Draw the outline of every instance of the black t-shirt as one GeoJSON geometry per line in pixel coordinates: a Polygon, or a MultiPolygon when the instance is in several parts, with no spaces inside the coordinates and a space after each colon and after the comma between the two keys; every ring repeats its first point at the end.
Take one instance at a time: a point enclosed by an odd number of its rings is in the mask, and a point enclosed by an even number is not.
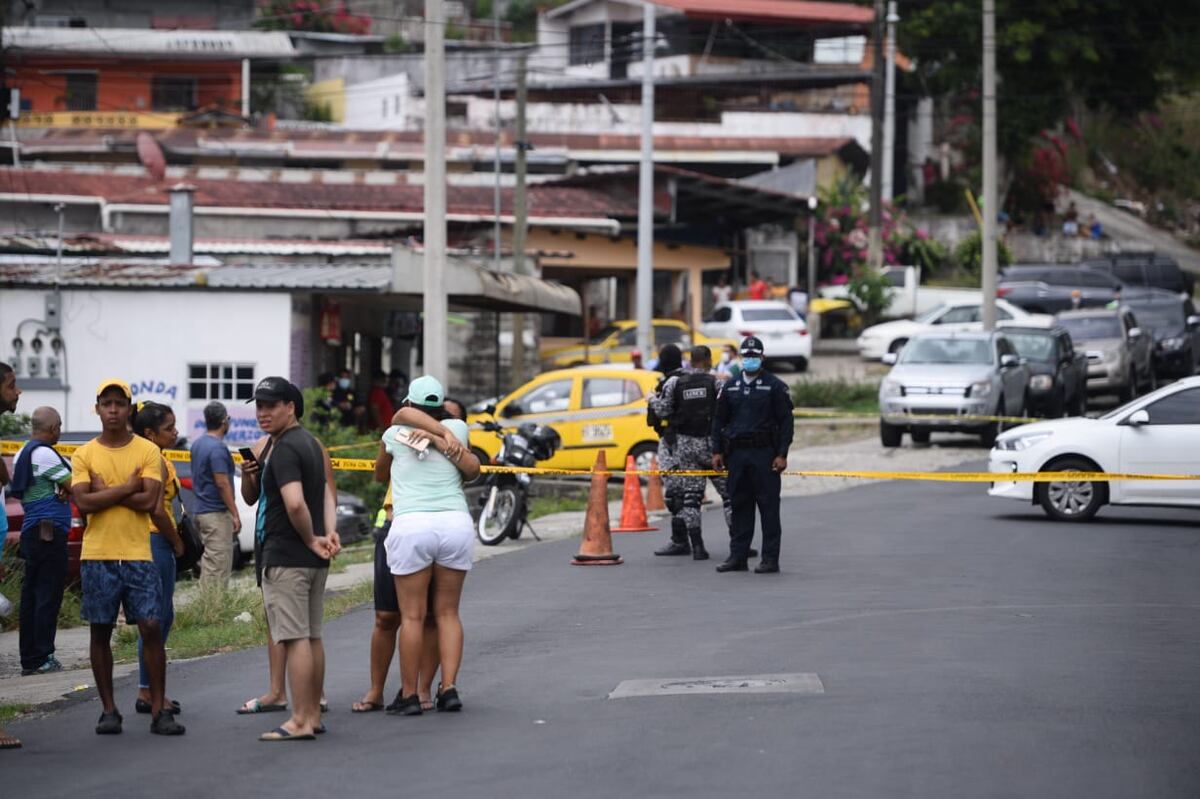
{"type": "Polygon", "coordinates": [[[279,487],[297,481],[301,483],[305,502],[311,515],[314,534],[319,537],[324,535],[325,476],[323,455],[319,442],[301,426],[288,429],[275,443],[263,475],[264,498],[266,503],[263,550],[264,567],[293,567],[328,568],[329,561],[319,557],[306,545],[290,521],[279,487]]]}

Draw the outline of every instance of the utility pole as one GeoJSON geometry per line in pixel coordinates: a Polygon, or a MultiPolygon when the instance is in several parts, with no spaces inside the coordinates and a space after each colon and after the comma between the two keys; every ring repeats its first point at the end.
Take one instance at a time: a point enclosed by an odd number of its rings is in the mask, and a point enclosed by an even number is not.
{"type": "Polygon", "coordinates": [[[424,371],[445,383],[448,378],[447,336],[448,332],[448,303],[445,284],[447,234],[446,218],[445,149],[444,16],[442,0],[425,0],[425,85],[426,113],[424,155],[424,210],[423,313],[423,351],[424,371]]]}
{"type": "Polygon", "coordinates": [[[651,357],[652,333],[653,239],[654,144],[653,139],[654,105],[654,52],[656,40],[655,20],[655,7],[650,1],[643,4],[642,65],[643,69],[641,98],[642,124],[640,147],[639,190],[636,289],[637,347],[648,361],[651,357]]]}
{"type": "Polygon", "coordinates": [[[896,24],[899,20],[896,0],[888,0],[887,13],[886,66],[886,77],[884,125],[883,160],[881,181],[882,187],[882,197],[885,202],[891,202],[894,195],[895,118],[896,68],[896,24]]]}
{"type": "Polygon", "coordinates": [[[868,263],[871,268],[878,270],[882,268],[883,256],[882,233],[883,139],[884,72],[884,56],[883,41],[885,33],[884,0],[874,0],[875,24],[872,38],[873,60],[873,72],[871,86],[871,109],[872,123],[868,263]]]}
{"type": "MultiPolygon", "coordinates": [[[[492,14],[494,57],[493,109],[494,135],[494,180],[493,203],[494,216],[493,239],[493,269],[500,272],[501,206],[501,126],[500,103],[501,98],[500,85],[501,61],[500,62],[499,4],[492,0],[492,14]]],[[[499,361],[499,351],[496,357],[499,361]]]]}
{"type": "Polygon", "coordinates": [[[998,207],[997,162],[996,72],[995,65],[995,0],[983,0],[983,174],[983,190],[984,200],[982,232],[982,322],[985,330],[994,330],[996,323],[996,299],[998,262],[997,243],[997,215],[998,207]]]}
{"type": "MultiPolygon", "coordinates": [[[[517,275],[525,274],[525,249],[527,216],[526,193],[526,114],[527,92],[526,79],[527,55],[523,53],[518,57],[516,78],[515,147],[515,181],[513,199],[514,224],[512,237],[513,257],[513,270],[517,275]]],[[[523,313],[515,313],[512,318],[513,334],[512,357],[512,384],[514,388],[524,383],[525,351],[523,335],[525,328],[525,317],[523,313]]]]}

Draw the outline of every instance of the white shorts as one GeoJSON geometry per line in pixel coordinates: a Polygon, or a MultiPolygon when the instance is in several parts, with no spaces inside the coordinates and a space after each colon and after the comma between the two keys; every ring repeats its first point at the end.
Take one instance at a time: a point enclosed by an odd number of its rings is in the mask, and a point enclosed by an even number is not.
{"type": "Polygon", "coordinates": [[[402,513],[394,519],[384,544],[387,555],[388,568],[393,575],[406,575],[418,572],[435,563],[446,568],[464,571],[471,570],[475,538],[474,524],[469,513],[462,511],[402,513]]]}

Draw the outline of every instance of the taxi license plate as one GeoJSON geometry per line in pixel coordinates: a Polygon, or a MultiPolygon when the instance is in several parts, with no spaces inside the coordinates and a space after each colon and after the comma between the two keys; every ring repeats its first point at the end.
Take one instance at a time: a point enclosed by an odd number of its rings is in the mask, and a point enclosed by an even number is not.
{"type": "Polygon", "coordinates": [[[583,426],[582,435],[582,439],[585,443],[589,443],[601,441],[608,441],[612,439],[612,424],[588,424],[583,426]]]}

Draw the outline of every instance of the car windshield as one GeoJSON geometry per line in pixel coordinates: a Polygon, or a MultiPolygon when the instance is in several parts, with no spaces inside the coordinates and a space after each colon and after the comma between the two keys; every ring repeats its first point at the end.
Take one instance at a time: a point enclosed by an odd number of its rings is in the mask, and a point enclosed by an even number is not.
{"type": "Polygon", "coordinates": [[[788,321],[797,321],[797,317],[794,311],[785,307],[780,307],[776,308],[742,308],[742,317],[745,322],[788,321]]]}
{"type": "Polygon", "coordinates": [[[1103,316],[1088,316],[1059,318],[1058,323],[1067,330],[1074,341],[1083,341],[1121,338],[1121,324],[1119,318],[1115,315],[1105,315],[1103,316]]]}
{"type": "Polygon", "coordinates": [[[1185,325],[1182,302],[1180,302],[1133,306],[1138,322],[1152,331],[1158,331],[1171,332],[1181,330],[1185,325]]]}
{"type": "Polygon", "coordinates": [[[941,315],[945,311],[947,306],[943,304],[935,307],[926,312],[915,317],[914,321],[918,323],[928,324],[941,315]]]}
{"type": "Polygon", "coordinates": [[[614,325],[608,325],[603,328],[588,341],[592,345],[599,345],[612,335],[619,329],[614,325]]]}
{"type": "Polygon", "coordinates": [[[1016,349],[1019,356],[1035,361],[1052,361],[1055,357],[1054,341],[1052,336],[1034,333],[1026,333],[1006,332],[1006,336],[1016,349]]]}
{"type": "Polygon", "coordinates": [[[919,338],[910,342],[903,350],[901,362],[907,364],[990,364],[992,360],[992,346],[988,339],[961,339],[919,338]]]}

